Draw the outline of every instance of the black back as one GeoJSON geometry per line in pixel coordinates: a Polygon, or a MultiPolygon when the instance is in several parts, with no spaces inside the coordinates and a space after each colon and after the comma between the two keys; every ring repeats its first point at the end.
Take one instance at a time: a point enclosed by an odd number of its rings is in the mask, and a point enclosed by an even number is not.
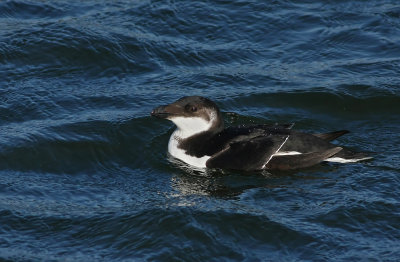
{"type": "Polygon", "coordinates": [[[269,125],[256,125],[252,126],[243,126],[229,127],[217,133],[209,132],[203,132],[181,141],[178,148],[185,150],[187,154],[197,157],[201,157],[206,155],[211,156],[227,148],[230,144],[249,141],[257,137],[267,137],[273,135],[281,135],[286,136],[290,134],[290,130],[278,127],[276,128],[269,125]]]}

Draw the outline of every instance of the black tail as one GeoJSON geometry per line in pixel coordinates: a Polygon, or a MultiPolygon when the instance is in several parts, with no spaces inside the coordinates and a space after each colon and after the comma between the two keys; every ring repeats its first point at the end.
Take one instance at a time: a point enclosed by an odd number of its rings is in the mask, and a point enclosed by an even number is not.
{"type": "Polygon", "coordinates": [[[327,133],[313,134],[313,135],[322,139],[326,141],[331,141],[345,134],[349,133],[349,131],[347,130],[339,130],[341,131],[336,131],[327,133]]]}

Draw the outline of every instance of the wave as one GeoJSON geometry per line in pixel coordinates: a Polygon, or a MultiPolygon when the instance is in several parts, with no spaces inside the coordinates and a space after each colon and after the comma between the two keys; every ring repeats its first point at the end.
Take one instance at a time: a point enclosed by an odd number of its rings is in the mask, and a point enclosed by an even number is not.
{"type": "MultiPolygon", "coordinates": [[[[113,260],[132,258],[153,259],[174,259],[179,258],[197,261],[205,259],[211,255],[220,259],[243,259],[249,256],[256,259],[258,256],[277,249],[282,242],[294,246],[313,242],[313,237],[304,233],[300,233],[262,216],[252,216],[223,212],[194,212],[182,209],[178,210],[150,209],[129,214],[121,215],[106,215],[95,217],[66,218],[42,217],[20,217],[7,213],[3,213],[2,219],[8,218],[7,223],[17,231],[23,232],[33,227],[35,230],[29,232],[28,239],[40,236],[40,241],[34,241],[30,247],[25,250],[27,256],[33,258],[41,256],[40,248],[47,244],[47,248],[54,251],[46,254],[56,256],[60,243],[69,243],[73,246],[81,246],[80,252],[87,254],[94,253],[99,254],[98,249],[103,249],[109,253],[111,249],[117,249],[121,255],[113,258],[113,260]],[[243,241],[248,243],[244,246],[240,246],[243,241]],[[55,244],[53,238],[59,239],[55,244]],[[126,252],[129,250],[136,252],[126,252]],[[33,254],[34,249],[37,253],[33,254]]],[[[10,237],[10,247],[14,244],[10,237]]],[[[282,252],[277,252],[277,257],[282,252]]],[[[20,244],[16,251],[20,248],[20,244]]]]}
{"type": "Polygon", "coordinates": [[[302,90],[285,92],[277,92],[258,94],[260,93],[240,96],[230,99],[225,102],[229,109],[245,107],[253,107],[258,110],[263,106],[266,110],[275,108],[284,111],[289,110],[302,112],[307,111],[310,116],[314,113],[320,114],[345,116],[378,117],[382,115],[392,115],[400,113],[400,109],[397,105],[400,101],[400,96],[395,95],[390,92],[386,92],[381,89],[368,86],[350,85],[340,86],[331,91],[329,88],[316,88],[306,91],[302,90]]]}
{"type": "Polygon", "coordinates": [[[160,148],[151,148],[150,140],[156,135],[154,127],[158,123],[152,123],[145,118],[137,118],[137,119],[118,121],[119,122],[95,120],[82,122],[44,121],[38,121],[36,126],[33,122],[19,124],[12,130],[3,125],[2,130],[9,129],[10,134],[3,134],[2,141],[3,145],[0,154],[3,160],[0,164],[0,168],[4,170],[11,170],[59,173],[93,173],[107,169],[111,171],[118,170],[120,166],[135,168],[145,168],[154,157],[154,152],[165,152],[160,148]],[[24,130],[18,132],[15,130],[24,130]]]}

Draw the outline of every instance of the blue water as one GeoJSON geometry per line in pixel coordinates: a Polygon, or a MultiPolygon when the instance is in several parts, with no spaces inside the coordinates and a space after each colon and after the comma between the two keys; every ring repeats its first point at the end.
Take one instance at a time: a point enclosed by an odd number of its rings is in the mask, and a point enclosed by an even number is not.
{"type": "Polygon", "coordinates": [[[249,1],[42,1],[0,1],[0,261],[400,261],[400,4],[397,0],[349,1],[249,1]],[[265,123],[296,123],[295,129],[313,133],[346,129],[352,132],[338,139],[337,143],[361,151],[373,152],[375,160],[347,165],[325,164],[294,172],[244,174],[217,170],[197,171],[167,157],[167,143],[173,128],[172,123],[149,117],[151,110],[158,105],[169,103],[185,95],[201,95],[214,99],[224,112],[226,125],[265,123]]]}

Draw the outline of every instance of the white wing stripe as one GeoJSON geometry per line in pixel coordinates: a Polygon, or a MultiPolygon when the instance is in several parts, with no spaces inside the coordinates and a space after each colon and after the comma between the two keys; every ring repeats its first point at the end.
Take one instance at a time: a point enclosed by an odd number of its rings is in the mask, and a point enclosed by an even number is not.
{"type": "Polygon", "coordinates": [[[271,154],[271,155],[267,161],[263,166],[263,168],[262,166],[263,170],[270,161],[275,154],[278,153],[283,146],[287,141],[289,137],[289,134],[286,138],[277,150],[276,150],[274,154],[271,154]]]}

